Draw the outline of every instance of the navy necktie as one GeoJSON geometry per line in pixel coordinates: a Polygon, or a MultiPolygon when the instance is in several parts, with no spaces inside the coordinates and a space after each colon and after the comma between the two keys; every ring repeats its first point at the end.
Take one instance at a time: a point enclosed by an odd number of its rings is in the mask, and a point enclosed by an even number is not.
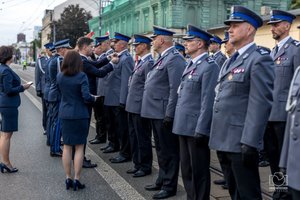
{"type": "Polygon", "coordinates": [[[273,53],[274,57],[277,53],[279,48],[277,44],[274,49],[274,55],[273,53]]]}
{"type": "Polygon", "coordinates": [[[236,51],[232,56],[228,62],[227,66],[227,70],[229,68],[232,63],[236,60],[239,55],[238,51],[236,51]]]}

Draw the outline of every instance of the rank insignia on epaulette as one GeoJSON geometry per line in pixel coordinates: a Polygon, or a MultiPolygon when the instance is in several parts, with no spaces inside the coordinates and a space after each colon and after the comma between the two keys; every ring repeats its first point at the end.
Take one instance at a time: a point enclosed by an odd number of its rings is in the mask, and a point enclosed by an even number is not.
{"type": "Polygon", "coordinates": [[[299,46],[300,45],[300,41],[294,40],[293,39],[292,44],[296,45],[294,46],[299,46]]]}
{"type": "Polygon", "coordinates": [[[213,63],[214,61],[215,60],[211,57],[207,57],[207,59],[206,59],[208,63],[213,63]]]}
{"type": "Polygon", "coordinates": [[[257,49],[260,54],[262,55],[269,54],[269,52],[261,48],[260,48],[258,49],[257,49]]]}

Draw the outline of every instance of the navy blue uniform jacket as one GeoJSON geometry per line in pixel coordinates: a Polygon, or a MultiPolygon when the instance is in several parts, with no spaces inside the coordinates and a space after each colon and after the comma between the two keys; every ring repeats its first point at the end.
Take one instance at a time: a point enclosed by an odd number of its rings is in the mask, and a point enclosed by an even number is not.
{"type": "Polygon", "coordinates": [[[21,81],[19,77],[10,67],[6,65],[0,64],[0,107],[5,107],[3,108],[10,107],[16,107],[20,106],[21,101],[20,98],[19,93],[24,91],[24,89],[22,85],[21,86],[21,81]]]}

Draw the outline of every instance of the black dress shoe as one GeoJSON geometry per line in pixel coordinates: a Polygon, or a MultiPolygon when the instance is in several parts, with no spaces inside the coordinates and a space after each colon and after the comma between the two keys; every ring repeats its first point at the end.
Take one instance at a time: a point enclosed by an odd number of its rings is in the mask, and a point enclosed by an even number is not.
{"type": "Polygon", "coordinates": [[[219,185],[225,185],[226,183],[227,182],[223,179],[221,179],[213,181],[214,184],[219,185]]]}
{"type": "Polygon", "coordinates": [[[138,171],[140,171],[138,169],[134,168],[130,169],[125,172],[128,174],[133,174],[137,172],[138,171]]]}
{"type": "Polygon", "coordinates": [[[221,186],[223,189],[227,190],[228,188],[228,186],[226,182],[225,184],[221,186]]]}
{"type": "Polygon", "coordinates": [[[85,168],[92,168],[97,167],[97,164],[93,164],[90,162],[84,160],[83,163],[82,167],[85,168]]]}
{"type": "Polygon", "coordinates": [[[102,149],[102,151],[107,149],[107,148],[111,147],[109,144],[105,146],[100,148],[101,151],[102,149]]]}
{"type": "Polygon", "coordinates": [[[142,170],[139,170],[133,174],[133,177],[138,178],[139,177],[143,177],[152,173],[150,172],[152,171],[146,172],[142,170]]]}
{"type": "Polygon", "coordinates": [[[119,156],[110,159],[110,162],[113,163],[121,163],[129,161],[130,159],[127,158],[120,155],[117,155],[119,156]]]}
{"type": "Polygon", "coordinates": [[[50,156],[53,157],[62,157],[62,152],[50,152],[50,156]]]}
{"type": "Polygon", "coordinates": [[[169,192],[165,190],[160,190],[158,193],[154,194],[152,198],[155,199],[162,199],[167,198],[173,196],[177,195],[176,194],[176,192],[169,192]]]}
{"type": "Polygon", "coordinates": [[[117,152],[117,150],[110,146],[106,149],[102,151],[104,152],[102,153],[112,153],[117,152]]]}
{"type": "Polygon", "coordinates": [[[105,143],[106,141],[98,139],[99,138],[95,138],[95,139],[89,141],[90,144],[96,144],[105,143]]]}
{"type": "Polygon", "coordinates": [[[152,184],[150,185],[146,185],[144,188],[149,191],[157,191],[161,189],[161,186],[160,186],[156,184],[152,184]]]}

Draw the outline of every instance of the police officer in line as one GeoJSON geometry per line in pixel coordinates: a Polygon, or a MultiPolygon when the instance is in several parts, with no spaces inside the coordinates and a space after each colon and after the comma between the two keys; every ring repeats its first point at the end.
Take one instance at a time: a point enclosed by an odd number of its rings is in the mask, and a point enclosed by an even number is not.
{"type": "Polygon", "coordinates": [[[287,183],[290,195],[291,195],[291,199],[296,200],[300,199],[300,170],[299,172],[300,166],[300,147],[299,142],[300,138],[299,123],[300,95],[299,97],[300,91],[300,68],[298,67],[294,73],[294,76],[291,83],[287,100],[286,111],[288,112],[283,144],[281,154],[279,166],[282,172],[288,176],[282,178],[282,174],[277,172],[276,176],[281,177],[285,184],[287,183]]]}
{"type": "Polygon", "coordinates": [[[127,112],[125,111],[127,94],[128,94],[128,82],[133,70],[134,66],[134,61],[127,48],[128,47],[128,43],[131,38],[123,34],[115,32],[114,40],[115,40],[114,48],[119,57],[119,63],[114,66],[114,70],[109,74],[107,78],[107,82],[105,90],[105,95],[104,104],[108,109],[109,126],[108,133],[109,137],[113,139],[112,140],[109,147],[102,152],[107,153],[117,151],[120,147],[120,151],[117,156],[110,158],[110,162],[115,163],[120,163],[128,161],[131,159],[131,155],[130,148],[128,127],[127,118],[127,112]]]}
{"type": "Polygon", "coordinates": [[[174,47],[175,45],[175,47],[178,51],[179,52],[181,53],[183,57],[186,57],[185,50],[185,49],[184,45],[181,44],[177,42],[176,41],[174,47]]]}
{"type": "Polygon", "coordinates": [[[50,64],[56,53],[55,47],[54,47],[53,43],[50,43],[49,48],[48,50],[46,47],[46,53],[48,58],[47,63],[47,65],[45,69],[45,84],[43,97],[46,103],[47,111],[46,129],[47,137],[47,143],[46,141],[47,146],[50,146],[50,139],[51,119],[50,115],[51,113],[51,109],[49,109],[49,92],[51,83],[50,80],[50,74],[49,70],[50,68],[50,64]]]}
{"type": "MultiPolygon", "coordinates": [[[[234,54],[235,50],[233,46],[229,41],[229,35],[228,31],[225,31],[224,34],[224,39],[222,40],[222,44],[224,44],[225,51],[227,55],[229,58],[234,54]]],[[[228,186],[225,180],[225,178],[221,178],[223,179],[218,179],[213,181],[213,183],[217,185],[222,185],[220,186],[224,189],[228,189],[228,186]]],[[[221,167],[221,169],[224,175],[224,171],[225,171],[227,166],[220,165],[221,167]]],[[[220,159],[219,154],[217,154],[219,161],[220,163],[220,159]]]]}
{"type": "Polygon", "coordinates": [[[134,37],[134,41],[132,44],[134,47],[135,52],[139,59],[136,63],[133,71],[131,76],[129,80],[129,86],[127,99],[126,104],[126,110],[128,113],[128,122],[130,142],[132,154],[132,159],[134,166],[132,169],[127,170],[127,173],[133,174],[133,177],[142,177],[147,175],[151,173],[152,169],[152,162],[153,158],[152,154],[151,133],[151,127],[149,119],[144,118],[140,116],[143,95],[145,82],[148,73],[151,69],[154,63],[153,57],[150,52],[151,48],[151,44],[152,40],[145,36],[136,34],[134,37]]]}
{"type": "Polygon", "coordinates": [[[224,44],[225,52],[229,58],[234,54],[235,50],[233,46],[229,41],[229,35],[228,31],[225,31],[224,34],[224,39],[222,40],[222,44],[224,44]]]}
{"type": "Polygon", "coordinates": [[[155,146],[158,158],[159,170],[158,176],[154,184],[145,186],[145,190],[154,191],[158,190],[159,192],[153,195],[153,199],[161,199],[176,195],[179,169],[179,147],[178,136],[172,133],[172,129],[176,103],[177,101],[177,90],[180,83],[181,76],[186,65],[185,58],[177,51],[173,45],[173,32],[167,29],[156,26],[153,26],[154,31],[152,44],[154,49],[160,56],[153,66],[146,79],[142,104],[141,116],[150,119],[155,141],[155,146]]]}
{"type": "Polygon", "coordinates": [[[60,102],[61,97],[58,90],[57,85],[56,79],[57,75],[60,71],[61,66],[63,58],[66,53],[71,47],[69,43],[69,39],[65,39],[57,42],[54,45],[55,48],[57,53],[54,56],[49,65],[50,88],[49,91],[48,97],[50,113],[49,115],[50,119],[50,131],[49,135],[50,143],[50,156],[55,157],[61,157],[62,155],[62,151],[60,147],[61,138],[60,121],[58,117],[59,104],[60,102]]]}
{"type": "MultiPolygon", "coordinates": [[[[288,12],[279,10],[272,10],[270,21],[267,23],[272,27],[270,27],[273,38],[276,40],[277,44],[273,49],[271,53],[275,66],[275,76],[273,94],[273,104],[268,124],[265,135],[265,148],[269,156],[271,171],[273,175],[277,172],[279,172],[279,165],[280,155],[284,138],[287,115],[285,108],[287,100],[288,92],[293,75],[296,69],[300,64],[300,42],[293,39],[289,34],[292,22],[296,17],[292,14],[288,12]]],[[[288,193],[279,189],[276,189],[273,195],[273,199],[291,199],[288,193]]],[[[278,182],[277,185],[281,185],[278,182]]]]}
{"type": "Polygon", "coordinates": [[[181,169],[184,186],[187,193],[187,199],[200,199],[205,200],[209,199],[210,191],[210,150],[208,146],[212,114],[213,101],[215,94],[214,89],[216,85],[219,72],[219,67],[216,63],[213,58],[209,57],[208,52],[209,43],[212,37],[209,33],[194,26],[188,24],[187,35],[183,38],[185,41],[186,53],[190,55],[191,59],[187,65],[181,79],[181,83],[178,90],[178,96],[173,127],[173,133],[179,136],[180,152],[181,169]]]}
{"type": "Polygon", "coordinates": [[[242,6],[232,6],[230,18],[224,22],[229,28],[228,32],[230,36],[229,42],[235,47],[236,51],[232,57],[225,62],[221,69],[215,91],[216,93],[213,110],[213,114],[209,145],[211,149],[216,150],[220,158],[221,165],[227,166],[228,171],[223,171],[229,188],[229,192],[232,199],[262,199],[261,192],[258,168],[258,150],[262,149],[263,145],[263,136],[272,106],[272,92],[274,77],[274,67],[272,58],[266,50],[257,47],[254,41],[257,28],[262,26],[263,20],[254,12],[242,6]]]}
{"type": "Polygon", "coordinates": [[[220,68],[221,68],[223,64],[227,58],[221,51],[222,39],[215,35],[214,34],[210,41],[211,42],[209,46],[209,50],[212,54],[212,58],[213,58],[220,68]]]}
{"type": "Polygon", "coordinates": [[[48,63],[49,55],[51,56],[52,54],[50,50],[49,50],[53,45],[52,43],[48,43],[44,45],[45,49],[47,55],[43,55],[38,58],[36,62],[35,69],[35,85],[36,95],[41,98],[42,104],[42,125],[44,130],[44,134],[46,134],[47,127],[47,104],[45,98],[44,100],[45,86],[45,73],[48,63]]]}
{"type": "MultiPolygon", "coordinates": [[[[85,72],[87,76],[89,84],[89,88],[90,92],[92,95],[96,95],[97,91],[97,85],[96,78],[99,77],[103,77],[113,70],[113,65],[118,62],[119,58],[116,56],[115,58],[105,57],[102,59],[98,61],[94,62],[90,60],[89,59],[89,58],[93,53],[94,44],[93,39],[91,39],[87,37],[80,37],[77,41],[77,45],[79,53],[83,62],[83,72],[85,72]]],[[[97,164],[92,164],[90,160],[86,159],[86,157],[84,157],[83,166],[83,168],[92,168],[97,166],[97,164]]],[[[90,115],[91,118],[92,110],[92,105],[88,106],[90,115]]],[[[84,149],[84,153],[85,153],[86,145],[85,145],[84,149]]]]}
{"type": "MultiPolygon", "coordinates": [[[[96,144],[105,143],[107,138],[107,132],[106,123],[107,123],[105,114],[104,101],[104,90],[105,80],[106,76],[102,78],[97,78],[97,96],[100,96],[99,97],[93,108],[94,108],[94,114],[96,122],[96,136],[94,139],[90,140],[90,144],[96,144]]],[[[95,37],[95,41],[94,52],[95,56],[98,61],[104,58],[113,53],[113,51],[110,47],[110,41],[109,36],[105,36],[95,37]]]]}

